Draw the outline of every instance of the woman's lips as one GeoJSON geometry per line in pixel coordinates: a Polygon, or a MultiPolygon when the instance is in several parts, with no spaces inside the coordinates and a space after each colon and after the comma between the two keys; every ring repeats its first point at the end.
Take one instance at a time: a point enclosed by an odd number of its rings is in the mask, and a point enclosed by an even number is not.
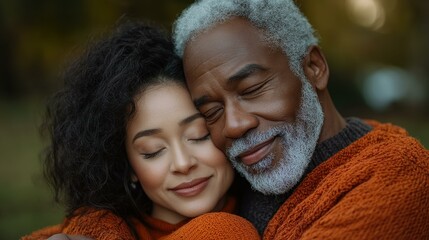
{"type": "Polygon", "coordinates": [[[185,197],[189,197],[194,196],[198,194],[203,191],[208,184],[211,177],[204,177],[206,178],[201,178],[195,179],[189,182],[187,182],[180,184],[173,188],[169,189],[170,190],[174,192],[176,194],[185,197]]]}
{"type": "Polygon", "coordinates": [[[257,145],[251,149],[243,153],[238,156],[239,158],[244,164],[249,166],[258,162],[264,158],[270,152],[273,141],[274,143],[275,137],[257,145]]]}

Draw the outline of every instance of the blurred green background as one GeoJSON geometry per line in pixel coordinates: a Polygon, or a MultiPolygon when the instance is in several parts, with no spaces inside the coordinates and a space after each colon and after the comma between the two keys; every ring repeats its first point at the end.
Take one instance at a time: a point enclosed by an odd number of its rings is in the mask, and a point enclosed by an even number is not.
{"type": "MultiPolygon", "coordinates": [[[[79,47],[91,36],[105,31],[122,17],[153,20],[169,29],[176,16],[192,1],[188,0],[100,0],[38,0],[2,0],[0,4],[0,213],[0,239],[14,239],[44,226],[58,223],[63,217],[62,208],[53,202],[50,190],[46,185],[41,174],[39,155],[46,141],[39,136],[38,128],[42,117],[46,98],[62,85],[56,78],[65,63],[79,51],[79,47]]],[[[391,122],[403,126],[427,147],[429,146],[429,106],[428,102],[429,84],[429,1],[417,0],[297,0],[298,4],[307,15],[319,34],[324,52],[330,64],[330,91],[340,111],[346,116],[357,116],[391,122]]]]}

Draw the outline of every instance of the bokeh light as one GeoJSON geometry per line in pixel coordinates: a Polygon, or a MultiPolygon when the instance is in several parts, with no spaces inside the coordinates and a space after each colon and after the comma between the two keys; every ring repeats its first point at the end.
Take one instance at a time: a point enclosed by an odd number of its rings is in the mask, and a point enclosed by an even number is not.
{"type": "Polygon", "coordinates": [[[375,0],[347,0],[347,9],[353,21],[361,26],[369,28],[373,30],[378,30],[382,28],[385,22],[386,18],[386,13],[383,5],[379,1],[375,0]]]}

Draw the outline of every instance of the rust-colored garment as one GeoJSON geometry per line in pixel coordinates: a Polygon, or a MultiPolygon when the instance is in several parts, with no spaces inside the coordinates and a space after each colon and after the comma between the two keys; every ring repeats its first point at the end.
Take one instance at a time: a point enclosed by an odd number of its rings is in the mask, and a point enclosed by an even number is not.
{"type": "Polygon", "coordinates": [[[281,207],[270,221],[264,233],[263,239],[429,239],[429,151],[422,146],[418,141],[411,137],[401,128],[388,124],[381,124],[374,121],[367,121],[373,126],[373,130],[333,156],[309,173],[295,191],[281,207]]]}
{"type": "MultiPolygon", "coordinates": [[[[130,221],[136,230],[139,238],[144,240],[161,239],[167,240],[178,239],[210,239],[214,240],[219,239],[240,239],[247,240],[260,239],[256,230],[250,222],[236,215],[231,214],[235,208],[235,199],[229,198],[222,212],[215,212],[204,214],[198,217],[175,224],[170,224],[160,220],[147,216],[144,217],[144,223],[134,218],[130,221]]],[[[28,240],[45,239],[57,233],[63,233],[71,235],[81,235],[100,240],[125,239],[123,240],[135,239],[128,226],[123,219],[106,210],[93,210],[83,215],[78,215],[66,220],[61,224],[44,228],[22,238],[22,240],[28,240]]]]}

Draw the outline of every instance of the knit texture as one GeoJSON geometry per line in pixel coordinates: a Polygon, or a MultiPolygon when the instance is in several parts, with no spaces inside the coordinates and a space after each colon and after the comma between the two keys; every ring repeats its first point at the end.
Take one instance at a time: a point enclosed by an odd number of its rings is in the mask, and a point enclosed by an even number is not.
{"type": "Polygon", "coordinates": [[[373,121],[368,121],[373,130],[334,155],[310,172],[289,198],[283,204],[268,224],[263,239],[429,239],[429,152],[415,139],[409,136],[404,129],[390,124],[383,124],[373,121]]]}
{"type": "Polygon", "coordinates": [[[258,233],[251,223],[240,216],[224,212],[214,212],[205,214],[193,219],[188,223],[173,233],[161,239],[165,240],[174,239],[183,239],[225,240],[253,240],[260,239],[258,233]]]}
{"type": "Polygon", "coordinates": [[[113,239],[134,239],[134,238],[129,228],[123,219],[106,210],[88,209],[79,209],[78,212],[87,211],[84,213],[80,213],[70,218],[68,218],[61,224],[44,228],[34,232],[29,235],[23,237],[22,240],[40,240],[45,239],[57,233],[63,233],[71,235],[81,235],[96,239],[104,240],[113,239]]]}
{"type": "MultiPolygon", "coordinates": [[[[259,235],[251,223],[241,217],[231,214],[235,208],[235,199],[229,198],[222,212],[207,213],[191,220],[186,220],[176,224],[171,224],[145,215],[143,222],[134,218],[130,221],[137,232],[139,239],[145,240],[160,239],[168,240],[177,239],[240,239],[247,240],[260,239],[259,235]]],[[[23,237],[22,240],[26,240],[45,239],[57,233],[64,233],[72,235],[82,235],[96,239],[105,240],[120,239],[122,240],[135,239],[130,229],[123,219],[109,211],[105,210],[91,210],[82,215],[78,215],[66,220],[61,224],[45,228],[23,237]]]]}
{"type": "MultiPolygon", "coordinates": [[[[295,188],[283,194],[277,195],[265,195],[257,191],[253,190],[250,187],[244,188],[243,201],[238,204],[239,208],[239,215],[244,217],[253,223],[253,224],[257,229],[261,236],[262,235],[268,223],[273,216],[290,195],[294,192],[295,188]]],[[[332,156],[369,132],[373,128],[358,118],[346,118],[347,126],[336,135],[318,144],[317,145],[310,162],[301,180],[304,179],[307,174],[320,164],[328,159],[332,156]]],[[[296,185],[299,186],[300,182],[296,185]]]]}

